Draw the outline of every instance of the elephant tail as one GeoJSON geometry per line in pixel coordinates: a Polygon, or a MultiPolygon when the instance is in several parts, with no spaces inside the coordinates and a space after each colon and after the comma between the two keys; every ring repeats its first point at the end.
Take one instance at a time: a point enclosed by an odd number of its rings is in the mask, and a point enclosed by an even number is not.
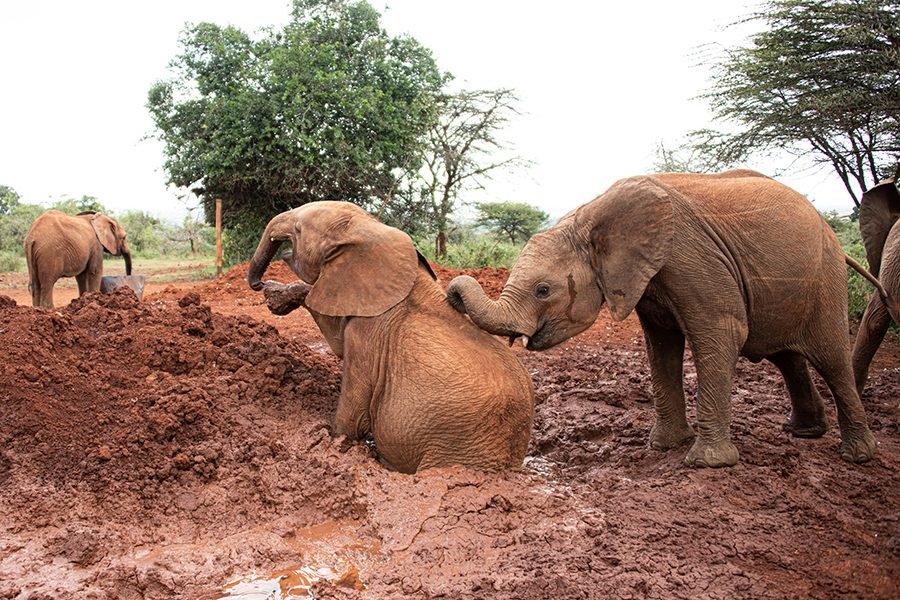
{"type": "Polygon", "coordinates": [[[30,293],[33,293],[35,289],[37,289],[38,278],[36,262],[33,257],[34,243],[33,239],[26,239],[24,248],[27,268],[29,275],[29,282],[27,286],[30,293]]]}
{"type": "Polygon", "coordinates": [[[855,270],[875,287],[886,306],[892,306],[891,300],[888,294],[879,280],[853,258],[845,254],[845,260],[846,264],[855,270]]]}

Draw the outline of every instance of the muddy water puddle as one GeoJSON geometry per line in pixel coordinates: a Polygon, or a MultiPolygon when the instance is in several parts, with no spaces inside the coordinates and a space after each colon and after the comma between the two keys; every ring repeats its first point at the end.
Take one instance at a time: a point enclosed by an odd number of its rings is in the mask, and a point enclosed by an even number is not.
{"type": "Polygon", "coordinates": [[[277,571],[264,578],[237,581],[225,586],[225,595],[219,597],[219,600],[284,600],[293,597],[309,596],[311,586],[318,581],[338,579],[338,574],[334,569],[326,567],[318,568],[298,565],[277,571]]]}
{"type": "Polygon", "coordinates": [[[356,534],[356,529],[361,523],[350,520],[337,520],[323,523],[310,527],[291,530],[282,534],[282,541],[302,558],[304,564],[297,564],[278,569],[264,575],[248,574],[223,586],[221,595],[215,596],[216,600],[286,600],[290,598],[311,596],[311,587],[318,581],[331,581],[341,586],[361,590],[365,588],[360,572],[378,560],[380,549],[377,544],[361,540],[356,534]]]}

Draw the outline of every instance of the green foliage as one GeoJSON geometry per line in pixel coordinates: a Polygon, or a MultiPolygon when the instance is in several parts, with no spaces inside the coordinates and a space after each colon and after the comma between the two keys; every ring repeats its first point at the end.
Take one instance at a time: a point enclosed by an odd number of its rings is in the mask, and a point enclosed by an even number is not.
{"type": "Polygon", "coordinates": [[[96,197],[88,195],[83,195],[79,199],[66,197],[55,202],[50,208],[74,215],[80,213],[89,211],[98,212],[110,215],[111,214],[96,197]]]}
{"type": "Polygon", "coordinates": [[[496,241],[484,238],[468,238],[460,242],[447,244],[445,256],[439,258],[431,240],[417,240],[417,246],[422,254],[431,260],[450,268],[459,269],[475,269],[489,266],[496,267],[511,268],[521,250],[521,246],[500,241],[496,241]]]}
{"type": "Polygon", "coordinates": [[[133,255],[143,257],[154,256],[165,253],[165,227],[160,220],[143,211],[129,210],[118,218],[126,232],[128,243],[133,255]]]}
{"type": "Polygon", "coordinates": [[[531,205],[524,203],[500,202],[486,202],[476,204],[479,214],[475,222],[476,226],[484,227],[500,237],[508,237],[512,245],[525,241],[548,224],[549,215],[543,211],[531,205]]]}
{"type": "Polygon", "coordinates": [[[763,30],[750,38],[750,45],[729,50],[718,60],[711,90],[706,95],[717,118],[733,126],[733,134],[707,130],[691,133],[699,149],[717,164],[735,165],[751,154],[785,150],[834,169],[857,205],[860,193],[893,171],[900,157],[900,52],[900,3],[882,0],[768,0],[746,21],[762,23],[763,30]]]}
{"type": "MultiPolygon", "coordinates": [[[[291,23],[256,40],[238,29],[203,22],[189,27],[180,39],[181,51],[172,64],[173,78],[156,83],[148,93],[148,107],[165,148],[168,183],[195,190],[203,200],[208,221],[212,215],[214,198],[223,198],[223,223],[229,231],[229,261],[245,259],[249,248],[248,215],[259,225],[279,212],[316,200],[343,199],[362,204],[386,195],[395,183],[394,171],[408,169],[417,161],[419,141],[437,117],[433,100],[445,81],[428,50],[410,37],[390,37],[380,26],[380,14],[363,0],[295,0],[291,23]]],[[[253,232],[258,239],[262,227],[253,232]]]]}
{"type": "Polygon", "coordinates": [[[222,242],[223,248],[223,262],[229,267],[249,259],[254,253],[268,222],[267,218],[250,209],[239,214],[234,220],[232,226],[224,230],[222,242]]]}
{"type": "Polygon", "coordinates": [[[25,270],[26,266],[26,262],[21,251],[17,253],[10,251],[2,250],[0,253],[0,272],[16,272],[25,270]]]}
{"type": "Polygon", "coordinates": [[[23,246],[25,236],[32,223],[47,210],[41,206],[30,204],[18,204],[8,213],[0,217],[0,251],[13,253],[23,257],[23,246]]]}
{"type": "Polygon", "coordinates": [[[8,214],[19,204],[20,196],[13,188],[5,185],[0,185],[0,216],[8,214]]]}

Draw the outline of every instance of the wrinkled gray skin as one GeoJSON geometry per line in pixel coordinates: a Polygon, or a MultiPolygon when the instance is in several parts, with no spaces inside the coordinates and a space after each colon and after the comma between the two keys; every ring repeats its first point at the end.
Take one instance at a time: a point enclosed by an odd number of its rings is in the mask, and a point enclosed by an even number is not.
{"type": "Polygon", "coordinates": [[[894,179],[888,179],[864,193],[860,205],[859,222],[870,270],[881,282],[887,295],[886,299],[877,294],[873,294],[862,317],[852,356],[853,367],[857,388],[861,396],[867,379],[870,364],[883,339],[892,319],[900,324],[900,194],[894,179]]]}
{"type": "Polygon", "coordinates": [[[786,428],[798,437],[820,436],[827,430],[823,403],[811,380],[807,360],[824,377],[835,397],[842,439],[840,455],[853,463],[870,460],[877,449],[854,384],[849,353],[845,257],[833,232],[807,200],[794,191],[757,172],[742,170],[713,175],[664,174],[623,179],[595,200],[566,215],[554,228],[533,237],[522,251],[497,302],[488,299],[476,281],[465,276],[454,279],[447,290],[450,302],[488,332],[511,337],[528,336],[527,348],[543,351],[589,328],[605,301],[616,321],[636,310],[642,325],[650,364],[656,419],[650,438],[653,448],[672,448],[694,437],[685,463],[695,466],[729,466],[738,462],[738,452],[730,438],[730,394],[738,356],[774,362],[784,376],[793,409],[786,428]],[[684,342],[690,343],[697,371],[697,436],[686,420],[683,375],[684,342]]]}
{"type": "Polygon", "coordinates": [[[87,212],[74,216],[51,209],[36,219],[27,232],[24,242],[24,248],[30,279],[29,285],[34,306],[53,307],[53,287],[60,277],[76,277],[80,297],[87,292],[99,291],[103,274],[103,252],[124,256],[126,274],[131,275],[131,255],[126,239],[126,232],[119,222],[101,213],[87,212]]]}
{"type": "Polygon", "coordinates": [[[333,351],[343,359],[341,392],[335,416],[335,432],[356,441],[372,435],[381,461],[390,468],[409,473],[432,467],[464,465],[484,471],[520,467],[529,443],[533,412],[533,391],[530,376],[511,350],[452,309],[427,262],[416,251],[409,235],[380,223],[360,208],[347,202],[314,202],[274,217],[267,226],[248,270],[248,281],[252,289],[264,291],[268,307],[276,314],[285,314],[301,306],[309,311],[333,351]],[[287,240],[293,246],[288,265],[303,281],[287,285],[261,280],[280,245],[287,240]]]}

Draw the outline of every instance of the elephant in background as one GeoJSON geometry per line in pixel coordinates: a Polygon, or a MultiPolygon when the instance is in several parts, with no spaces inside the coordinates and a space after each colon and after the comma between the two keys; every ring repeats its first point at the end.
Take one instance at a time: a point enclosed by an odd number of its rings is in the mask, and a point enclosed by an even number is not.
{"type": "Polygon", "coordinates": [[[900,194],[894,179],[887,179],[864,193],[860,204],[859,225],[871,272],[881,280],[885,294],[873,294],[863,315],[853,350],[852,357],[856,385],[860,396],[867,380],[870,363],[883,339],[892,318],[895,323],[900,323],[900,194]]]}
{"type": "Polygon", "coordinates": [[[335,417],[335,432],[356,441],[372,435],[382,464],[408,474],[427,468],[460,464],[485,471],[520,467],[529,442],[533,416],[533,389],[529,374],[509,348],[471,323],[447,304],[446,295],[425,259],[417,252],[409,235],[381,223],[351,202],[313,202],[274,217],[267,226],[249,267],[248,282],[252,289],[264,291],[271,311],[281,315],[303,305],[311,314],[332,350],[343,359],[342,386],[335,417]],[[286,261],[303,282],[286,285],[261,279],[280,245],[287,240],[293,247],[286,261]]]}
{"type": "Polygon", "coordinates": [[[786,428],[798,437],[820,436],[827,430],[823,402],[812,381],[807,361],[823,376],[835,397],[842,440],[840,455],[848,461],[865,462],[877,451],[853,379],[849,350],[845,256],[832,230],[803,195],[755,171],[736,170],[714,175],[662,174],[621,179],[601,196],[564,216],[556,226],[531,238],[520,255],[497,302],[489,299],[475,280],[462,275],[451,282],[447,293],[452,304],[488,332],[511,337],[527,336],[526,347],[535,351],[550,348],[590,327],[604,302],[618,321],[636,310],[643,329],[650,366],[656,422],[649,436],[653,448],[671,448],[695,438],[685,460],[688,465],[716,467],[737,464],[739,454],[730,437],[730,394],[739,355],[756,362],[767,358],[781,370],[791,399],[792,413],[786,428]],[[683,381],[684,343],[690,344],[697,370],[697,435],[686,420],[683,381]]]}
{"type": "Polygon", "coordinates": [[[33,306],[53,307],[53,286],[60,277],[76,277],[80,296],[87,292],[99,291],[103,274],[103,261],[104,251],[117,256],[124,256],[126,275],[131,275],[131,254],[126,239],[126,232],[119,222],[103,214],[90,211],[73,216],[56,210],[49,210],[34,221],[25,237],[24,248],[29,274],[33,306]]]}

